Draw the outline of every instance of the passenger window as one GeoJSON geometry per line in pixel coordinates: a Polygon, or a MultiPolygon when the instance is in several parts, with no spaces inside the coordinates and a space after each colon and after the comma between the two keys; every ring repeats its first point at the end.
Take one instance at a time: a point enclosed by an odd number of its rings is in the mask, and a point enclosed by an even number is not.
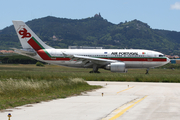
{"type": "Polygon", "coordinates": [[[164,55],[159,55],[159,57],[164,57],[164,55]]]}

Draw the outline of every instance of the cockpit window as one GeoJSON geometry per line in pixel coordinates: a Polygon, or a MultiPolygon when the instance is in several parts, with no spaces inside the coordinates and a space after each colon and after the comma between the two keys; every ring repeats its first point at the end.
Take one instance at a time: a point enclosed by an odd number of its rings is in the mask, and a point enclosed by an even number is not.
{"type": "Polygon", "coordinates": [[[164,55],[159,55],[159,57],[164,57],[164,55]]]}

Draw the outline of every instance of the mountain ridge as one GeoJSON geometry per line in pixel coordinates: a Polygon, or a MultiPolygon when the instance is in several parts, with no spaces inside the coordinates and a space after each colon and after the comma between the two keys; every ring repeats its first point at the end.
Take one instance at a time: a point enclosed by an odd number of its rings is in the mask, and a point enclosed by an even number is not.
{"type": "MultiPolygon", "coordinates": [[[[69,46],[101,46],[105,48],[118,49],[128,48],[139,49],[144,49],[155,50],[167,54],[175,54],[180,55],[180,32],[172,31],[165,30],[153,29],[146,23],[139,21],[141,20],[136,20],[121,22],[118,24],[114,24],[108,21],[99,15],[95,15],[95,16],[83,19],[74,19],[60,18],[49,16],[25,22],[41,39],[49,45],[56,48],[66,48],[69,46]]],[[[0,35],[0,49],[8,49],[12,47],[21,48],[21,46],[13,26],[12,25],[1,30],[0,35]]]]}

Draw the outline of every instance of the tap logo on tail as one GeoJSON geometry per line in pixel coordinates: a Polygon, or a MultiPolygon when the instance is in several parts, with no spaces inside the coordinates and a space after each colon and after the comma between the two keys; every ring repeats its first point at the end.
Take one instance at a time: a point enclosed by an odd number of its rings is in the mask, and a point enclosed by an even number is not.
{"type": "Polygon", "coordinates": [[[24,27],[23,29],[19,30],[19,34],[23,36],[20,38],[27,38],[31,37],[31,34],[28,32],[27,31],[24,27]]]}

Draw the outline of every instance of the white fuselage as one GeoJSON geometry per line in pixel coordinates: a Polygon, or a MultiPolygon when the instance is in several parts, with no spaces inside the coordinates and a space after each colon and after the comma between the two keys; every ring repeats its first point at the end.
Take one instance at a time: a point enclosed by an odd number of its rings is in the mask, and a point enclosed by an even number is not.
{"type": "MultiPolygon", "coordinates": [[[[84,64],[83,66],[82,61],[75,61],[77,60],[71,61],[70,58],[67,56],[76,55],[88,57],[91,57],[104,59],[115,60],[120,61],[125,63],[127,69],[128,68],[149,68],[161,66],[168,63],[169,61],[169,59],[159,52],[147,50],[129,49],[47,49],[45,50],[41,50],[37,51],[38,54],[34,57],[33,58],[49,63],[59,65],[73,67],[83,67],[84,69],[84,64]]],[[[88,66],[91,67],[93,66],[88,66]]]]}

